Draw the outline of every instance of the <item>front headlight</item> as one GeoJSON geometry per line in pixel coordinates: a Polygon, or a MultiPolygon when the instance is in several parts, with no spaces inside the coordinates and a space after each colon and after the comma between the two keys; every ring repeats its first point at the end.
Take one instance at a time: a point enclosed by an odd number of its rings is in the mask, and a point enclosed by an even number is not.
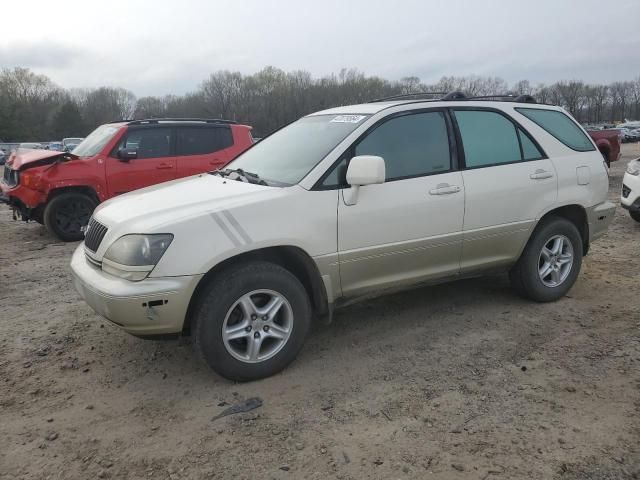
{"type": "Polygon", "coordinates": [[[135,234],[129,234],[121,237],[110,246],[104,256],[102,266],[103,271],[132,281],[141,281],[151,272],[173,240],[173,234],[153,234],[149,235],[135,234]]]}
{"type": "Polygon", "coordinates": [[[640,161],[638,160],[632,160],[628,165],[626,171],[627,173],[631,175],[636,176],[640,175],[640,161]]]}

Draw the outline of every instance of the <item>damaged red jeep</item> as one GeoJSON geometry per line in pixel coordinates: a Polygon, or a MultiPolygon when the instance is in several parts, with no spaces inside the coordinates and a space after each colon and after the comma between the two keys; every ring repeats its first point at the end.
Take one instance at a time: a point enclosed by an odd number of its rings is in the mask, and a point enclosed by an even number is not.
{"type": "Polygon", "coordinates": [[[87,224],[95,207],[101,202],[118,195],[137,189],[187,176],[217,169],[228,163],[252,144],[251,127],[230,121],[214,119],[148,119],[105,124],[95,130],[70,153],[42,150],[16,151],[7,161],[0,187],[1,191],[0,200],[12,207],[15,219],[32,220],[45,225],[49,232],[65,242],[83,239],[83,229],[87,224]]]}

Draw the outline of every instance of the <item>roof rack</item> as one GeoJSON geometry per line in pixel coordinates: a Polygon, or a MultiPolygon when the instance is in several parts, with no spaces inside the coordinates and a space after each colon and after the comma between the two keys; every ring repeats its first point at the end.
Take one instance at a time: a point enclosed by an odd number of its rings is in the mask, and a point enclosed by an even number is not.
{"type": "Polygon", "coordinates": [[[414,98],[419,96],[438,95],[442,96],[448,94],[448,92],[414,92],[416,93],[398,94],[394,95],[380,98],[369,101],[368,103],[374,103],[392,100],[397,100],[405,98],[414,98]]]}
{"type": "Polygon", "coordinates": [[[190,118],[151,118],[147,119],[129,120],[128,125],[157,124],[161,122],[197,122],[213,124],[237,124],[236,121],[221,119],[190,118]]]}
{"type": "Polygon", "coordinates": [[[421,96],[428,96],[439,95],[439,97],[427,99],[424,101],[458,101],[481,100],[488,100],[507,101],[521,103],[537,103],[534,97],[530,95],[515,95],[511,94],[493,95],[487,95],[467,97],[462,91],[453,91],[451,92],[420,92],[405,94],[400,94],[373,100],[367,103],[374,103],[393,100],[410,99],[414,99],[421,96]]]}
{"type": "Polygon", "coordinates": [[[487,95],[468,97],[464,98],[467,100],[489,100],[508,101],[520,103],[537,103],[534,97],[530,95],[521,95],[505,94],[500,95],[487,95]]]}

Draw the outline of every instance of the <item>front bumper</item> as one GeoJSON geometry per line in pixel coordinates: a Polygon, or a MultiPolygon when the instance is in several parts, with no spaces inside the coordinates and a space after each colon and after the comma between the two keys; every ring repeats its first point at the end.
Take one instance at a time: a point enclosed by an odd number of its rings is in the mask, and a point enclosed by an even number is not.
{"type": "Polygon", "coordinates": [[[636,176],[625,172],[623,179],[623,190],[620,201],[623,208],[634,211],[640,211],[640,176],[636,176]]]}
{"type": "Polygon", "coordinates": [[[46,198],[45,194],[39,191],[20,185],[14,187],[10,187],[3,182],[0,182],[0,195],[8,199],[13,204],[16,199],[26,207],[32,209],[45,202],[46,198]]]}
{"type": "Polygon", "coordinates": [[[71,262],[75,288],[83,299],[100,315],[111,321],[129,333],[140,336],[162,335],[180,333],[183,327],[189,303],[202,274],[190,276],[150,278],[135,283],[105,273],[86,259],[83,243],[75,250],[71,262]]]}
{"type": "Polygon", "coordinates": [[[591,242],[599,238],[605,234],[614,217],[616,206],[613,202],[606,201],[587,209],[587,214],[589,226],[589,241],[591,242]]]}

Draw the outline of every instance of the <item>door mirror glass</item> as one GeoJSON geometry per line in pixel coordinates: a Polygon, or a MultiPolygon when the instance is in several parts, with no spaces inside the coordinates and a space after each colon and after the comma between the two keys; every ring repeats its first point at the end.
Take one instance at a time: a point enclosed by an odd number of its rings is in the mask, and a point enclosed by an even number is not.
{"type": "Polygon", "coordinates": [[[385,179],[385,163],[383,158],[379,156],[367,155],[360,155],[352,158],[347,169],[346,178],[348,184],[352,186],[361,186],[384,183],[385,179]]]}
{"type": "Polygon", "coordinates": [[[138,155],[137,150],[137,148],[122,148],[118,150],[118,157],[121,161],[126,162],[128,162],[133,159],[136,159],[138,155]]]}

